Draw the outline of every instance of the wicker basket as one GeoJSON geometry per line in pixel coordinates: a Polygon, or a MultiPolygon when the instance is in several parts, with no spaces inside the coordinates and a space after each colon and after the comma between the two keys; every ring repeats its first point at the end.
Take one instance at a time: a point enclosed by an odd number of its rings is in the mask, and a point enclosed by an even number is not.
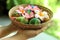
{"type": "MultiPolygon", "coordinates": [[[[47,11],[49,16],[51,18],[47,21],[41,24],[38,25],[34,25],[34,24],[23,24],[23,23],[18,22],[16,20],[11,20],[14,25],[23,29],[41,29],[41,28],[45,28],[46,27],[47,28],[49,24],[51,23],[51,19],[53,17],[53,14],[52,11],[49,9],[40,5],[36,5],[37,6],[43,10],[47,11]]],[[[24,6],[24,7],[30,4],[22,4],[22,5],[18,5],[18,6],[13,7],[9,12],[9,17],[10,17],[10,19],[11,19],[11,16],[14,12],[19,6],[24,6]]],[[[35,5],[35,4],[34,5],[35,5]]]]}

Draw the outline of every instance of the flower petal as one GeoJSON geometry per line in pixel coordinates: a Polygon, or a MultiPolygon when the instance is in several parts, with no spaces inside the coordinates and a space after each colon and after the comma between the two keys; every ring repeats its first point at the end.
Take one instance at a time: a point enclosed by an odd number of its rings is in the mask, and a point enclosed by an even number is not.
{"type": "Polygon", "coordinates": [[[21,13],[23,13],[19,11],[21,10],[16,10],[16,12],[21,13]]]}
{"type": "Polygon", "coordinates": [[[34,13],[32,11],[30,14],[30,17],[34,17],[34,13]]]}
{"type": "Polygon", "coordinates": [[[27,13],[25,13],[25,17],[29,19],[30,17],[31,16],[27,13]]]}
{"type": "Polygon", "coordinates": [[[23,10],[24,8],[25,7],[19,6],[19,10],[23,10]]]}

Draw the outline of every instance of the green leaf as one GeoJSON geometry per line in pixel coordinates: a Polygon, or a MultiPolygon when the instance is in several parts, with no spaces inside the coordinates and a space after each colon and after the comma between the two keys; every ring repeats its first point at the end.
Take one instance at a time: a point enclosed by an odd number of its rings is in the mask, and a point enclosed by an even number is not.
{"type": "Polygon", "coordinates": [[[31,10],[28,9],[27,12],[29,15],[31,12],[31,10]]]}

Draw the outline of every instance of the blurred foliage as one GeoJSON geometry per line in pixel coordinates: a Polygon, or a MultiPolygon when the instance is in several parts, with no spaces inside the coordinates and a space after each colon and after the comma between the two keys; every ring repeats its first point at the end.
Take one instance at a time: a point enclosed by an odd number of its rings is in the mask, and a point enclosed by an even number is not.
{"type": "MultiPolygon", "coordinates": [[[[60,0],[7,0],[7,9],[9,10],[11,7],[22,4],[36,4],[41,5],[47,7],[51,9],[53,13],[56,13],[58,5],[60,8],[60,0]]],[[[60,20],[56,19],[53,19],[53,25],[50,26],[50,28],[48,28],[45,32],[54,36],[55,36],[60,39],[60,33],[59,35],[60,29],[60,24],[58,27],[58,23],[60,23],[60,20]]],[[[57,14],[57,16],[58,16],[58,15],[57,14]]]]}
{"type": "Polygon", "coordinates": [[[7,0],[7,9],[9,9],[14,6],[22,4],[36,4],[43,5],[43,1],[45,0],[7,0]]]}
{"type": "Polygon", "coordinates": [[[60,30],[60,24],[59,26],[60,20],[54,19],[53,18],[53,22],[51,26],[49,26],[49,27],[45,32],[58,38],[59,40],[60,38],[60,32],[59,34],[60,30]]]}
{"type": "Polygon", "coordinates": [[[48,5],[51,9],[51,10],[55,12],[56,10],[56,5],[59,5],[60,4],[60,0],[7,0],[7,9],[12,9],[10,8],[16,5],[25,4],[36,4],[48,7],[48,5]]]}

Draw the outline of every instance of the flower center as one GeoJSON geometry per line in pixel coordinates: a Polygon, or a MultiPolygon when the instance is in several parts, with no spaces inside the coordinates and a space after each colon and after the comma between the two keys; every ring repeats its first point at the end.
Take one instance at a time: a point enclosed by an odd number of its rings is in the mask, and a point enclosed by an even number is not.
{"type": "Polygon", "coordinates": [[[40,16],[44,16],[44,15],[41,11],[39,14],[40,16]]]}

